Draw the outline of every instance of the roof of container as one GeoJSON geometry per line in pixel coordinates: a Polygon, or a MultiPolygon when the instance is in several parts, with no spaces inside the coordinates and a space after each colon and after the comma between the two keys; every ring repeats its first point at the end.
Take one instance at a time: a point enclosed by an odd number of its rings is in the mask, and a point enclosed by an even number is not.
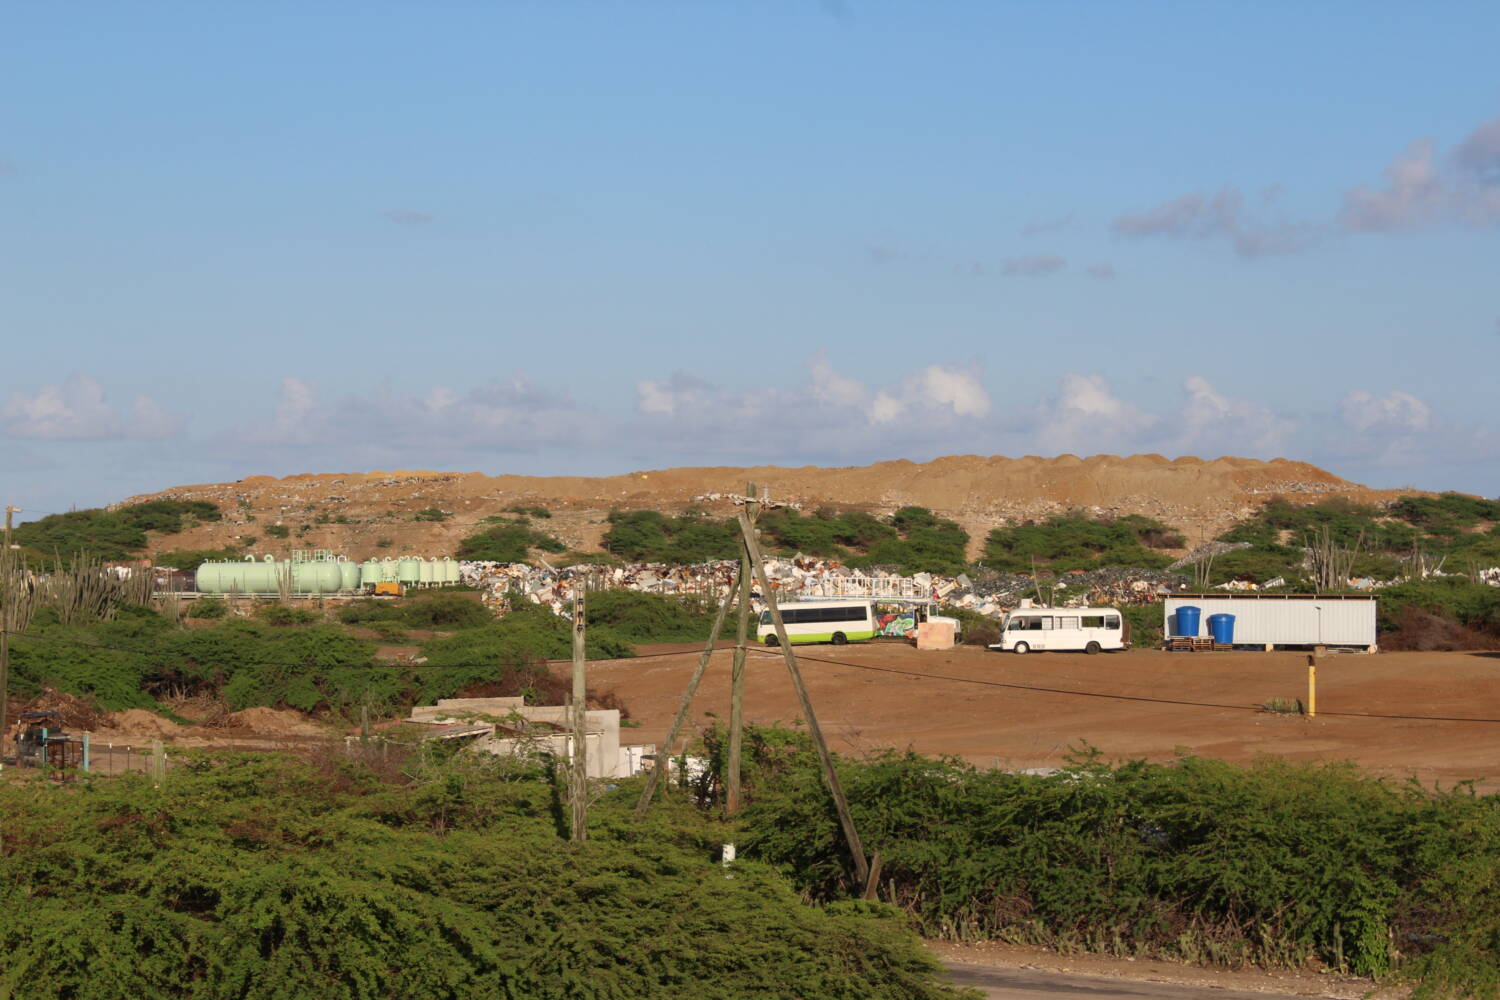
{"type": "Polygon", "coordinates": [[[1169,599],[1234,600],[1362,600],[1369,601],[1376,600],[1378,595],[1372,594],[1306,594],[1239,592],[1218,592],[1214,593],[1176,593],[1169,595],[1169,599]]]}

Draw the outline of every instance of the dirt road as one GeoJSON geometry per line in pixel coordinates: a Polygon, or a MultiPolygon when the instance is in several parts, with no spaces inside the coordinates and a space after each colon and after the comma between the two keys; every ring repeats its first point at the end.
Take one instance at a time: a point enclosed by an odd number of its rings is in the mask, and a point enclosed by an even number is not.
{"type": "MultiPolygon", "coordinates": [[[[961,756],[981,765],[1013,769],[1061,766],[1070,748],[1086,741],[1113,758],[1167,759],[1179,750],[1244,763],[1264,753],[1300,760],[1354,760],[1379,773],[1444,784],[1476,778],[1484,790],[1500,790],[1500,653],[1416,653],[1352,654],[1324,657],[1318,667],[1317,718],[1269,714],[1260,708],[1270,697],[1301,698],[1307,693],[1305,653],[1171,653],[1137,650],[1108,654],[1002,654],[968,646],[945,652],[920,652],[905,644],[874,644],[798,647],[799,660],[821,722],[838,752],[858,753],[887,747],[961,756]]],[[[681,654],[591,664],[590,686],[619,695],[640,725],[621,734],[628,742],[661,743],[697,657],[691,647],[656,647],[681,654]]],[[[746,715],[752,724],[789,723],[801,715],[780,653],[756,649],[747,661],[746,715]]],[[[728,716],[730,651],[716,650],[690,718],[697,727],[728,716]]]]}

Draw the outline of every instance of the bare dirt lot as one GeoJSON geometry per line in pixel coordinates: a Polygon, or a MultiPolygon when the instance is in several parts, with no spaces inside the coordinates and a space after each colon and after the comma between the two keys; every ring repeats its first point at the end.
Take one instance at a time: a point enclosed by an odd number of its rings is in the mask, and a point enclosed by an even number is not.
{"type": "MultiPolygon", "coordinates": [[[[1291,652],[1175,653],[1135,650],[1106,654],[1004,654],[973,647],[928,653],[897,642],[796,648],[816,711],[835,751],[856,754],[886,747],[962,756],[981,766],[1012,769],[1060,767],[1071,748],[1087,741],[1112,758],[1166,759],[1181,751],[1242,763],[1267,753],[1297,760],[1353,760],[1380,774],[1449,785],[1474,778],[1484,791],[1500,790],[1500,653],[1392,653],[1329,655],[1318,661],[1317,718],[1270,714],[1260,707],[1269,698],[1305,698],[1307,654],[1291,652]]],[[[655,647],[656,653],[682,649],[681,654],[590,664],[590,687],[618,695],[641,726],[621,734],[629,742],[661,743],[697,658],[693,647],[655,647]]],[[[754,724],[790,723],[801,715],[780,652],[755,649],[747,662],[746,716],[754,724]]],[[[730,650],[716,651],[689,718],[697,728],[728,717],[730,650]]]]}

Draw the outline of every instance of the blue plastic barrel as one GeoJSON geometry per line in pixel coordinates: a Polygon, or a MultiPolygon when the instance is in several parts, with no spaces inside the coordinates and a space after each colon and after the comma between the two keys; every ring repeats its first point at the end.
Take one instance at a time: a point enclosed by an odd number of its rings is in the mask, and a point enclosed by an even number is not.
{"type": "Polygon", "coordinates": [[[1233,636],[1235,616],[1227,613],[1209,615],[1207,620],[1209,629],[1215,643],[1222,645],[1229,645],[1233,643],[1233,636]]]}
{"type": "Polygon", "coordinates": [[[1185,637],[1198,637],[1199,631],[1201,609],[1195,606],[1183,606],[1178,608],[1175,617],[1175,635],[1185,637]]]}

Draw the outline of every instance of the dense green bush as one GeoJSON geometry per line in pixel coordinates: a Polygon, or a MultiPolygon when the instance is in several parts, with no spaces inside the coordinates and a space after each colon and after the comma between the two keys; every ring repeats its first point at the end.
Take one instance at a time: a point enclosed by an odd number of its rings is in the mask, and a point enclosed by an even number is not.
{"type": "Polygon", "coordinates": [[[1120,606],[1120,611],[1129,628],[1130,645],[1135,648],[1156,648],[1162,644],[1164,637],[1164,604],[1158,601],[1146,604],[1120,606]]]}
{"type": "Polygon", "coordinates": [[[270,625],[279,626],[307,625],[319,620],[321,616],[310,609],[293,607],[277,603],[267,603],[257,607],[255,611],[256,616],[270,625]]]}
{"type": "MultiPolygon", "coordinates": [[[[1351,765],[1313,765],[1267,760],[1247,768],[1190,757],[1163,765],[1137,761],[1111,767],[1086,754],[1057,776],[1042,777],[978,770],[965,763],[891,752],[862,763],[840,762],[840,774],[867,852],[880,852],[885,885],[928,935],[961,939],[998,937],[1062,948],[1207,961],[1295,966],[1314,958],[1361,974],[1383,975],[1404,957],[1407,972],[1428,978],[1430,990],[1445,986],[1493,994],[1500,982],[1500,799],[1459,789],[1440,793],[1365,776],[1351,765]]],[[[745,854],[776,864],[814,897],[832,898],[846,891],[847,860],[835,816],[805,737],[783,731],[749,737],[745,854]]],[[[723,736],[716,730],[708,739],[711,763],[723,761],[723,736]]]]}
{"type": "Polygon", "coordinates": [[[287,539],[290,535],[290,527],[282,524],[269,525],[264,529],[267,536],[278,539],[287,539]]]}
{"type": "Polygon", "coordinates": [[[691,564],[736,557],[739,551],[740,530],[733,519],[711,519],[692,511],[673,517],[654,511],[612,512],[607,516],[609,526],[602,540],[605,550],[630,562],[660,562],[672,564],[691,564]]]}
{"type": "Polygon", "coordinates": [[[101,509],[91,509],[51,515],[16,526],[13,542],[27,551],[30,559],[50,567],[59,555],[67,563],[80,554],[107,561],[125,560],[137,556],[148,544],[147,532],[174,533],[181,531],[195,521],[218,521],[222,516],[216,504],[200,501],[152,501],[123,507],[112,512],[101,509]]]}
{"type": "Polygon", "coordinates": [[[436,522],[442,522],[449,519],[454,515],[437,507],[429,507],[416,512],[412,518],[417,521],[436,522]]]}
{"type": "Polygon", "coordinates": [[[938,614],[956,618],[960,621],[962,643],[966,645],[987,646],[1000,642],[1002,621],[972,610],[949,605],[940,607],[938,614]]]}
{"type": "Polygon", "coordinates": [[[924,572],[954,575],[963,571],[966,565],[966,549],[969,536],[955,521],[938,518],[924,507],[903,507],[892,516],[890,523],[897,537],[885,537],[872,542],[864,554],[849,560],[849,565],[861,568],[890,566],[905,574],[924,572]]]}
{"type": "Polygon", "coordinates": [[[546,997],[604,1000],[699,997],[715,1000],[776,996],[932,1000],[955,993],[938,985],[938,967],[890,908],[875,904],[806,905],[777,873],[748,860],[727,873],[711,856],[722,835],[689,810],[661,808],[643,825],[628,820],[632,786],[595,805],[588,843],[571,845],[561,834],[557,803],[564,792],[546,769],[500,759],[406,765],[416,780],[391,785],[383,773],[351,760],[331,760],[320,770],[274,758],[184,761],[159,789],[137,776],[92,782],[85,791],[29,783],[0,785],[0,907],[26,917],[0,923],[0,993],[12,997],[187,997],[237,1000],[546,997]]]}
{"type": "Polygon", "coordinates": [[[187,617],[198,619],[221,619],[226,617],[228,610],[226,602],[221,598],[213,596],[202,596],[192,601],[187,610],[187,617]]]}
{"type": "Polygon", "coordinates": [[[457,553],[458,559],[503,562],[525,562],[534,548],[547,552],[563,552],[567,548],[553,536],[533,528],[523,519],[512,521],[503,521],[461,540],[457,553]]]}
{"type": "Polygon", "coordinates": [[[603,627],[620,638],[633,643],[706,641],[717,609],[704,602],[620,589],[591,591],[585,602],[587,620],[591,629],[603,627]]]}
{"type": "Polygon", "coordinates": [[[1109,566],[1149,569],[1163,568],[1173,560],[1158,550],[1184,548],[1185,540],[1180,533],[1153,519],[1136,515],[1108,518],[1093,518],[1080,514],[1053,516],[1042,522],[1006,526],[992,530],[986,540],[984,559],[986,566],[1001,571],[1028,572],[1034,564],[1058,572],[1076,569],[1092,569],[1109,566]]]}

